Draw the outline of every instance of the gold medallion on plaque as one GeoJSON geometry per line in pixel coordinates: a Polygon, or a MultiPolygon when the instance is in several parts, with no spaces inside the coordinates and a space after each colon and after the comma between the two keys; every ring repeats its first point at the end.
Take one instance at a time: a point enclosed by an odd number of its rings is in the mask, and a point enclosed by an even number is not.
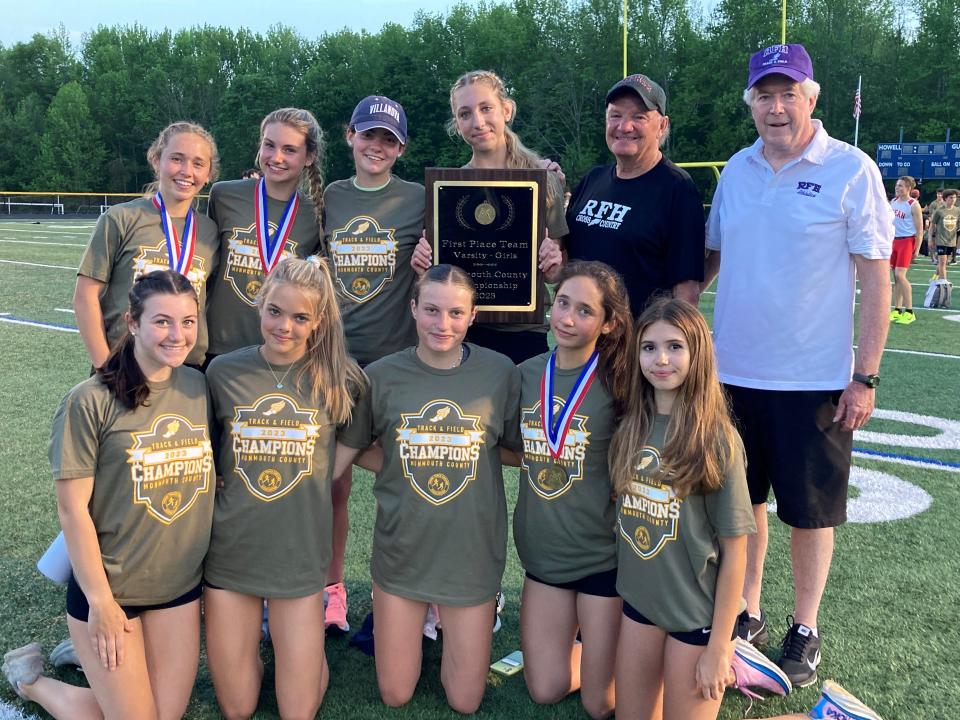
{"type": "Polygon", "coordinates": [[[262,491],[269,494],[277,491],[281,485],[282,479],[279,472],[272,468],[268,468],[260,473],[257,480],[258,485],[262,491]]]}
{"type": "Polygon", "coordinates": [[[477,222],[482,225],[490,225],[496,218],[496,210],[489,202],[484,201],[475,208],[474,215],[477,222]]]}

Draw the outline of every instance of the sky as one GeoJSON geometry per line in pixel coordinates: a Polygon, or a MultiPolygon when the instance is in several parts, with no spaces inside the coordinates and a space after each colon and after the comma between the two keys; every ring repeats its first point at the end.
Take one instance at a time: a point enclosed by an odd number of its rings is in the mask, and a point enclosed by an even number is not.
{"type": "Polygon", "coordinates": [[[293,27],[302,37],[311,38],[346,28],[357,31],[364,29],[375,34],[388,21],[409,27],[417,10],[445,15],[456,2],[452,0],[284,0],[275,5],[269,2],[248,0],[169,0],[158,2],[138,0],[94,0],[90,2],[75,2],[67,0],[2,0],[2,21],[0,25],[0,42],[7,48],[17,42],[29,41],[35,33],[47,34],[63,24],[75,46],[79,45],[83,34],[101,25],[129,25],[137,23],[152,31],[167,28],[173,30],[205,24],[235,28],[246,27],[262,33],[275,24],[293,27]]]}

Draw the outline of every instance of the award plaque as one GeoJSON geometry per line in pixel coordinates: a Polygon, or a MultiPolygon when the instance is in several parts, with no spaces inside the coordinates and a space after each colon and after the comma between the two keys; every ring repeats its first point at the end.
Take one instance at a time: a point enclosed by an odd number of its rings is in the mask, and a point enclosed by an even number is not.
{"type": "Polygon", "coordinates": [[[486,322],[542,323],[544,319],[544,295],[543,282],[537,267],[539,242],[544,235],[547,170],[533,170],[426,168],[425,175],[428,240],[433,244],[433,259],[436,264],[448,263],[459,267],[472,276],[477,288],[478,320],[486,322]]]}

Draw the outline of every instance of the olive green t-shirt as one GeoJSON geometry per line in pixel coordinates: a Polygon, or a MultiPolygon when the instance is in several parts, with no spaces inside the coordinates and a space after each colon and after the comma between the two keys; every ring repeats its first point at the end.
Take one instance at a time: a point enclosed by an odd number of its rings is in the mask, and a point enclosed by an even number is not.
{"type": "Polygon", "coordinates": [[[324,191],[324,224],[328,249],[346,336],[351,355],[364,365],[416,343],[416,331],[409,304],[416,276],[410,265],[410,259],[423,230],[425,194],[423,185],[392,177],[387,185],[379,190],[361,190],[355,186],[352,179],[333,182],[324,191]]]}
{"type": "MultiPolygon", "coordinates": [[[[262,342],[256,298],[264,279],[264,274],[258,251],[254,210],[254,196],[258,181],[248,179],[218,182],[212,186],[208,206],[208,214],[218,227],[220,255],[219,269],[211,284],[207,314],[210,336],[209,353],[220,354],[262,342]]],[[[318,252],[322,235],[314,214],[314,204],[301,192],[299,207],[281,258],[294,256],[303,258],[318,252]]],[[[275,233],[287,201],[268,198],[268,222],[271,233],[275,233]]]]}
{"type": "Polygon", "coordinates": [[[373,485],[377,506],[370,576],[385,591],[405,598],[454,606],[472,606],[491,600],[500,588],[506,553],[506,508],[499,447],[518,434],[519,371],[506,356],[472,344],[462,366],[444,370],[433,368],[422,362],[411,347],[377,361],[366,368],[372,386],[355,408],[352,420],[339,439],[349,447],[364,448],[380,438],[385,462],[373,485]]]}
{"type": "Polygon", "coordinates": [[[336,429],[322,405],[300,390],[309,380],[297,381],[303,360],[290,365],[268,367],[257,347],[248,347],[214,358],[207,371],[213,410],[213,425],[217,430],[217,471],[223,478],[223,487],[217,490],[212,537],[205,565],[205,579],[215,586],[255,596],[281,598],[301,597],[322,591],[331,556],[332,528],[331,478],[335,449],[336,429]]]}
{"type": "MultiPolygon", "coordinates": [[[[159,211],[150,198],[140,198],[113,206],[100,216],[80,263],[78,274],[106,283],[100,295],[100,302],[108,345],[112,348],[126,330],[124,315],[129,306],[128,293],[137,277],[153,271],[170,269],[170,263],[159,211]]],[[[197,341],[186,362],[201,365],[208,347],[208,327],[203,310],[206,306],[206,285],[210,276],[215,273],[219,262],[218,240],[216,226],[208,217],[194,211],[196,238],[195,250],[187,276],[198,295],[200,312],[198,318],[197,341]]],[[[171,218],[181,241],[185,218],[171,218]]]]}
{"type": "Polygon", "coordinates": [[[953,247],[957,246],[958,226],[960,223],[960,207],[955,206],[951,208],[942,207],[935,211],[931,217],[931,223],[934,228],[934,238],[936,246],[953,247]]]}
{"type": "MultiPolygon", "coordinates": [[[[520,365],[522,383],[520,421],[523,452],[518,500],[513,519],[514,537],[520,559],[525,569],[536,577],[551,583],[571,582],[616,567],[615,505],[608,470],[607,453],[614,426],[614,401],[599,378],[595,377],[572,419],[558,462],[552,460],[543,429],[541,403],[541,382],[550,352],[527,360],[520,365]],[[549,470],[554,464],[563,467],[563,473],[549,470]]],[[[583,367],[555,370],[552,420],[556,422],[583,367]]]]}
{"type": "Polygon", "coordinates": [[[200,584],[202,564],[209,543],[213,506],[213,456],[207,422],[208,400],[204,376],[192,368],[176,367],[167,382],[150,384],[149,405],[128,409],[94,376],[74,387],[62,401],[54,417],[48,453],[55,481],[93,477],[94,483],[89,509],[96,530],[102,561],[113,596],[120,605],[152,605],[168,602],[200,584]]]}
{"type": "Polygon", "coordinates": [[[668,479],[657,477],[669,417],[657,415],[649,440],[641,452],[632,492],[618,498],[618,567],[617,590],[623,599],[660,628],[668,632],[684,632],[712,626],[720,548],[719,537],[733,537],[756,533],[756,527],[746,481],[742,447],[737,450],[719,491],[707,494],[692,494],[683,499],[676,497],[668,479]]]}

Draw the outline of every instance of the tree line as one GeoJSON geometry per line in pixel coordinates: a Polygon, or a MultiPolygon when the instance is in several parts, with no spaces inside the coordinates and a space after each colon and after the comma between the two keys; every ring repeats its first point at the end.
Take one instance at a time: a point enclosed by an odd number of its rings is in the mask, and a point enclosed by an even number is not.
{"type": "MultiPolygon", "coordinates": [[[[161,128],[173,120],[192,118],[212,131],[220,148],[223,178],[236,177],[253,163],[261,117],[278,106],[301,106],[313,111],[327,135],[326,179],[349,177],[353,166],[342,136],[354,106],[366,94],[385,94],[404,104],[410,122],[410,142],[396,169],[400,176],[421,181],[424,166],[457,166],[469,157],[465,144],[447,134],[449,85],[465,70],[492,69],[503,77],[520,107],[513,126],[527,145],[563,164],[571,187],[590,166],[608,161],[603,120],[605,91],[622,75],[622,0],[511,0],[456,5],[446,14],[419,12],[408,27],[386,23],[377,34],[344,30],[310,39],[290,27],[276,26],[264,34],[207,25],[177,32],[148,30],[140,26],[99,26],[74,47],[65,29],[0,49],[0,190],[136,192],[152,178],[144,153],[161,128]]],[[[941,140],[950,127],[960,136],[960,0],[917,0],[909,5],[891,0],[792,0],[788,6],[787,42],[802,42],[810,52],[822,91],[816,113],[833,137],[853,141],[853,95],[859,73],[863,76],[860,147],[873,156],[877,142],[896,141],[903,127],[906,140],[941,140]]],[[[781,0],[719,0],[708,13],[693,0],[629,0],[628,72],[645,72],[666,89],[672,126],[667,154],[676,161],[723,160],[756,138],[750,115],[741,99],[749,54],[780,39],[781,0]]],[[[710,179],[705,172],[700,185],[708,192],[710,179]]]]}

